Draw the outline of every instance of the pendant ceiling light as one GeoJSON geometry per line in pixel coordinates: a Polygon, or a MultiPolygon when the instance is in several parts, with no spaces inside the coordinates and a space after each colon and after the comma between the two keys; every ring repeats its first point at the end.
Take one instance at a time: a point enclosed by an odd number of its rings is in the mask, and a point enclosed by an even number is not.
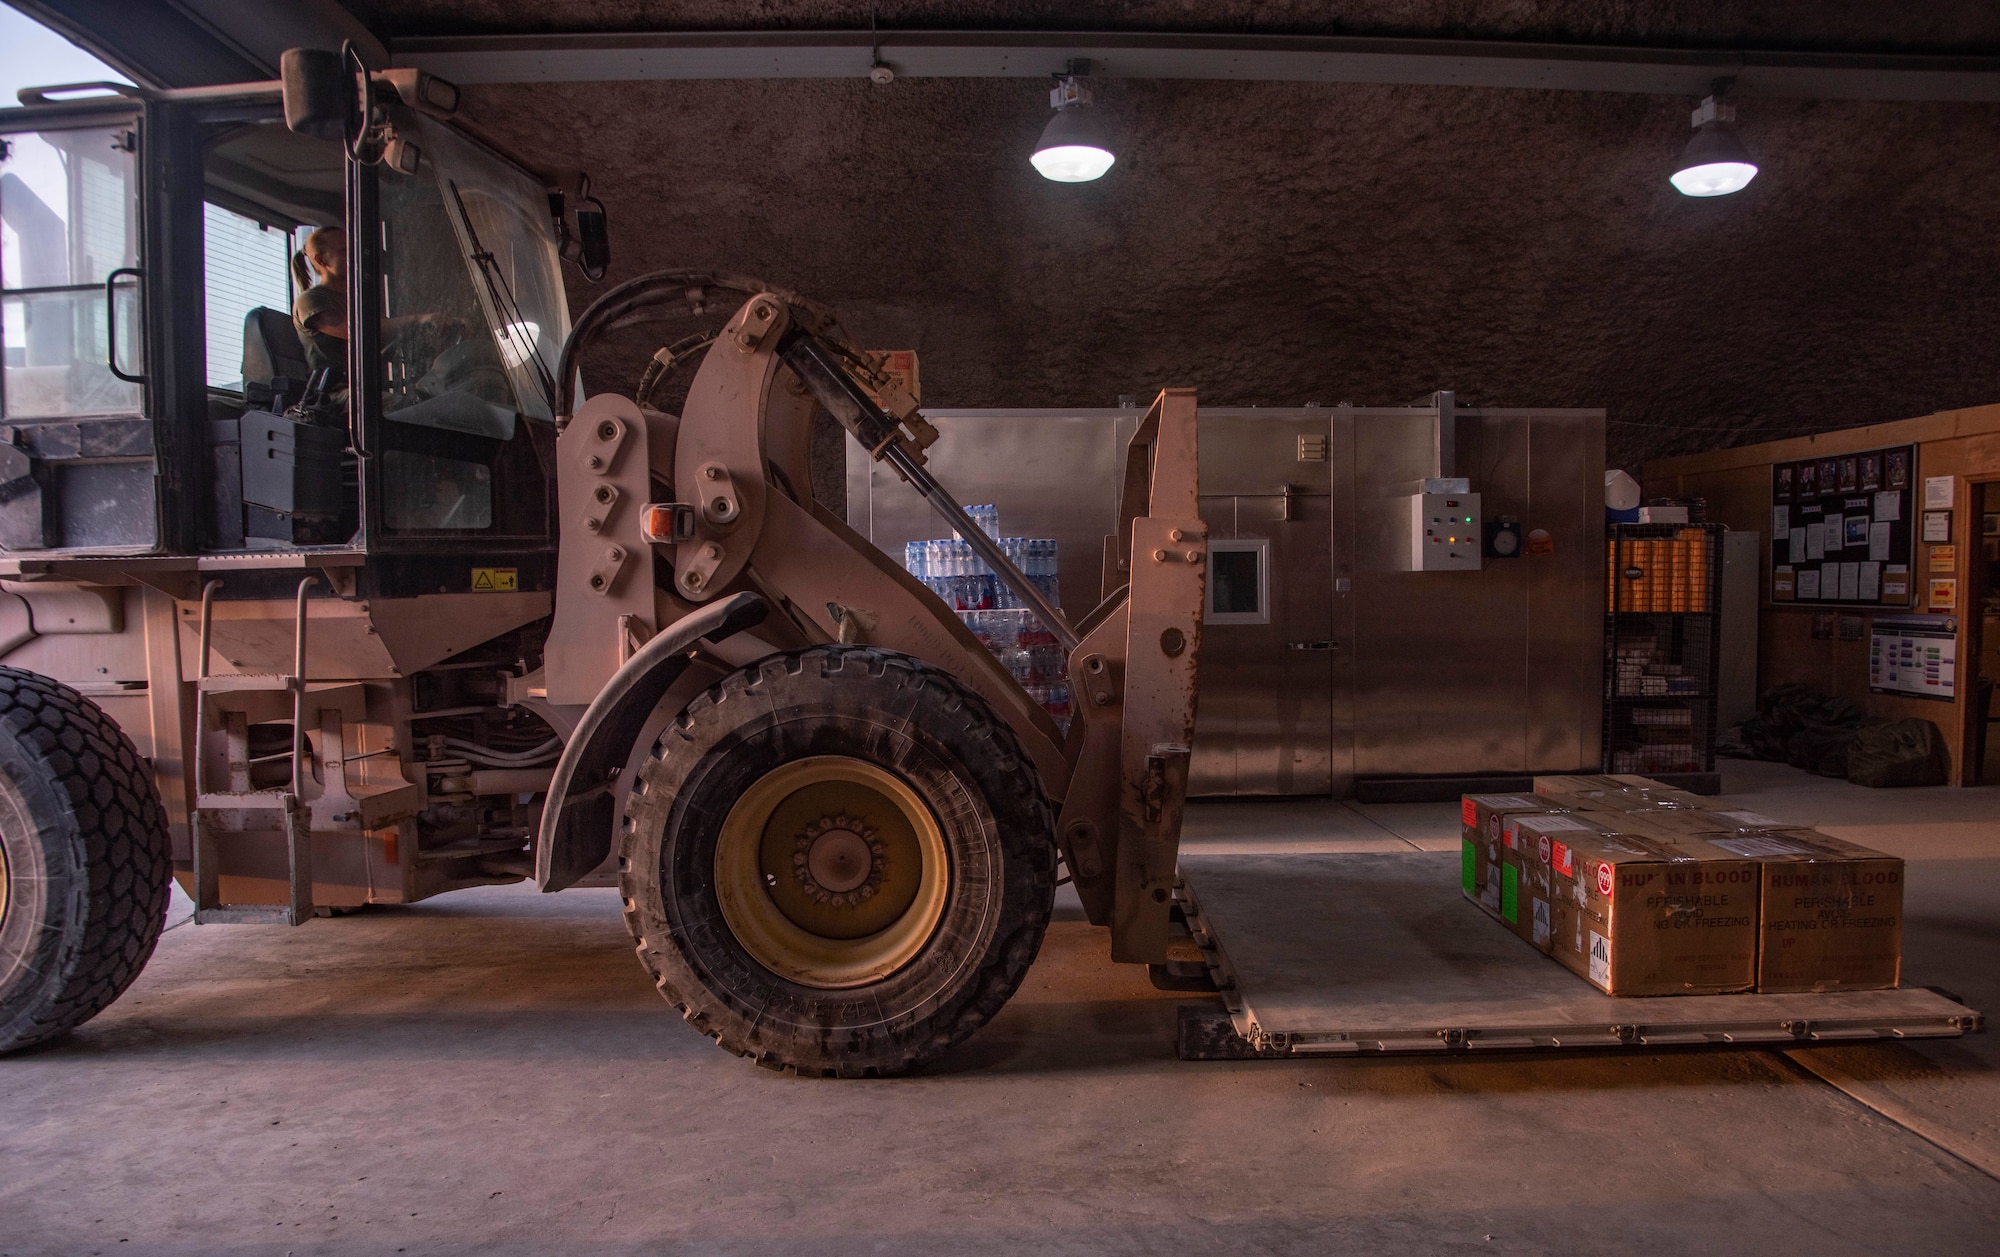
{"type": "Polygon", "coordinates": [[[1695,129],[1669,180],[1678,191],[1692,197],[1714,197],[1738,192],[1750,183],[1759,170],[1736,135],[1734,128],[1736,109],[1711,95],[1692,113],[1691,124],[1695,129]]]}
{"type": "Polygon", "coordinates": [[[1076,77],[1081,71],[1073,68],[1072,73],[1059,77],[1057,86],[1050,91],[1050,104],[1057,111],[1046,126],[1030,160],[1035,169],[1049,180],[1071,183],[1092,181],[1103,176],[1116,159],[1090,107],[1091,91],[1076,77]]]}

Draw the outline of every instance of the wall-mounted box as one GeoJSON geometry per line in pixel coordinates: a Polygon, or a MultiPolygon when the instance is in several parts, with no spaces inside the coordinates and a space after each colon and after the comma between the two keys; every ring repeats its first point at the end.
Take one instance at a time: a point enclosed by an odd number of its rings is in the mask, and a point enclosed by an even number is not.
{"type": "Polygon", "coordinates": [[[1483,528],[1480,519],[1480,495],[1474,492],[1436,493],[1426,492],[1409,496],[1411,550],[1409,571],[1451,571],[1480,570],[1482,563],[1483,528]]]}

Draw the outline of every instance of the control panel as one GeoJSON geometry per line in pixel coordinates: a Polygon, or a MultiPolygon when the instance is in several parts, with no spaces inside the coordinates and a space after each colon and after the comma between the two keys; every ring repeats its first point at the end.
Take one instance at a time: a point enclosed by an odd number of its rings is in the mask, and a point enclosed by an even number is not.
{"type": "Polygon", "coordinates": [[[1443,571],[1480,570],[1482,565],[1483,532],[1480,515],[1480,494],[1472,492],[1424,493],[1410,496],[1411,526],[1410,571],[1443,571]]]}

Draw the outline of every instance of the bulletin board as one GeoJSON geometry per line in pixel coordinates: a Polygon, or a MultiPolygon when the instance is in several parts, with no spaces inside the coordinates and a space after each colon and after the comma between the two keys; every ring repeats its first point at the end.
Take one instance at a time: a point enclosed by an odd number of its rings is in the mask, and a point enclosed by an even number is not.
{"type": "Polygon", "coordinates": [[[1899,607],[1909,607],[1920,575],[1913,573],[1913,544],[1921,509],[1914,444],[1773,465],[1769,599],[1774,603],[1899,607]]]}

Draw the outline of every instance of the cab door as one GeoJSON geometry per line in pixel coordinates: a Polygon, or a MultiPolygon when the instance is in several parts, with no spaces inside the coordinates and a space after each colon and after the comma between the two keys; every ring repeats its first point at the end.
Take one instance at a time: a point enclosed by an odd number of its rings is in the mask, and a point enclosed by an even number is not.
{"type": "Polygon", "coordinates": [[[146,283],[142,183],[143,107],[124,99],[0,111],[0,386],[0,552],[144,552],[158,546],[158,457],[152,427],[144,316],[146,283]]]}

